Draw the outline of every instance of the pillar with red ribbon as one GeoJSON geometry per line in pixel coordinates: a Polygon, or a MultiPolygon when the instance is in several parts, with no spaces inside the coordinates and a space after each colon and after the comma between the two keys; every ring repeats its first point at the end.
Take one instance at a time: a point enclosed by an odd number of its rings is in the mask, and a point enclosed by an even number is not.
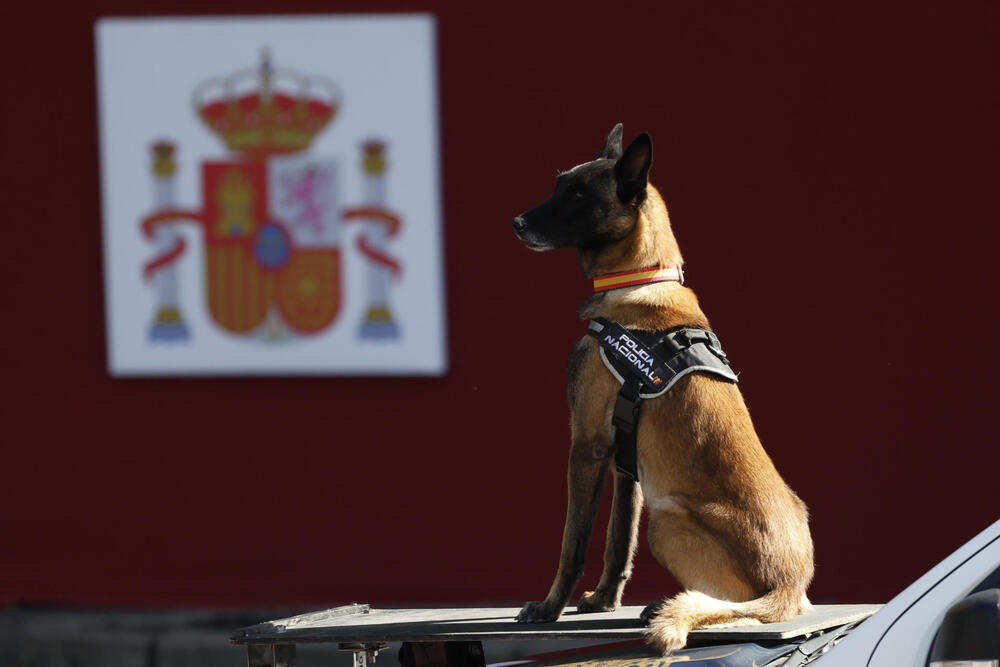
{"type": "MultiPolygon", "coordinates": [[[[179,304],[177,265],[172,261],[183,252],[184,242],[174,227],[168,224],[162,224],[148,230],[153,237],[159,263],[152,267],[146,266],[146,275],[153,280],[156,294],[156,310],[149,331],[150,340],[157,341],[186,340],[189,336],[188,328],[183,319],[179,304]]],[[[176,164],[174,156],[175,147],[171,142],[161,141],[152,145],[153,157],[152,164],[155,212],[173,211],[175,203],[175,182],[176,164]]]]}
{"type": "Polygon", "coordinates": [[[397,258],[390,255],[387,249],[388,241],[399,233],[400,219],[385,208],[386,196],[385,190],[387,165],[384,142],[371,140],[362,145],[363,156],[362,167],[365,174],[365,205],[345,212],[345,219],[366,223],[357,241],[358,250],[368,262],[366,273],[366,305],[365,314],[359,329],[359,336],[363,339],[385,340],[399,338],[400,329],[393,315],[390,302],[390,284],[400,276],[401,266],[397,258]]]}

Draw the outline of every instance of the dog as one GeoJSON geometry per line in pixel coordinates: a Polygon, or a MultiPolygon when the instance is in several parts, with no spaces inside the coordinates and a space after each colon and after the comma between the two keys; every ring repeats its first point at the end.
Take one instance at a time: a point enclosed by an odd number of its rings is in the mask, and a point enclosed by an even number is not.
{"type": "MultiPolygon", "coordinates": [[[[636,437],[639,482],[617,470],[602,573],[595,590],[584,593],[576,607],[581,613],[616,610],[633,567],[640,513],[644,503],[649,513],[647,537],[652,553],[686,590],[645,609],[647,641],[665,654],[685,646],[689,630],[710,625],[785,621],[811,608],[805,593],[815,570],[806,506],[782,479],[761,444],[737,385],[702,373],[690,373],[660,397],[642,402],[636,437]]],[[[569,247],[577,249],[583,274],[591,279],[647,267],[681,267],[682,259],[661,194],[648,182],[653,156],[651,136],[643,132],[622,151],[622,124],[616,125],[609,134],[596,158],[560,174],[550,198],[513,219],[514,234],[530,249],[540,251],[569,247]]],[[[598,341],[586,335],[575,346],[568,365],[567,392],[571,415],[568,507],[557,574],[545,600],[526,603],[515,620],[526,623],[552,622],[560,616],[581,576],[594,517],[614,456],[612,412],[621,385],[601,361],[598,341]]],[[[660,331],[680,326],[711,330],[693,291],[678,281],[664,281],[598,292],[578,307],[581,319],[604,318],[632,329],[660,331]]]]}

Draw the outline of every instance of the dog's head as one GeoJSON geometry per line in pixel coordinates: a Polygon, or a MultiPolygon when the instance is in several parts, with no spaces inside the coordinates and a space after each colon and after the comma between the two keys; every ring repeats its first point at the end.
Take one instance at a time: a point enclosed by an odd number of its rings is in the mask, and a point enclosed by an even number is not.
{"type": "Polygon", "coordinates": [[[596,158],[560,174],[553,193],[547,200],[513,219],[512,223],[516,236],[533,250],[541,251],[565,247],[597,249],[625,238],[634,228],[639,218],[639,207],[645,199],[649,172],[652,162],[652,144],[648,133],[640,134],[622,151],[622,125],[618,124],[610,132],[596,158]]]}

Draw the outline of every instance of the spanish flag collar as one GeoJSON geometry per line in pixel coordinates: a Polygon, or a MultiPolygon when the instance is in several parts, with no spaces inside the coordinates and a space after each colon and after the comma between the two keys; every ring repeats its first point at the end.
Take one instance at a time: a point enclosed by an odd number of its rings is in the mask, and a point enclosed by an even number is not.
{"type": "Polygon", "coordinates": [[[671,267],[654,266],[619,272],[600,275],[593,279],[593,286],[596,293],[637,285],[671,281],[684,283],[684,276],[680,265],[671,267]]]}

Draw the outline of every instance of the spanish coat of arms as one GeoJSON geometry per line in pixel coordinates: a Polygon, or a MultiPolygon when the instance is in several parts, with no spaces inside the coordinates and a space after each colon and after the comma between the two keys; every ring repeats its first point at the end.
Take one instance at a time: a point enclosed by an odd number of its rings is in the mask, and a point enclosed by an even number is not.
{"type": "Polygon", "coordinates": [[[336,117],[343,95],[334,83],[288,70],[275,70],[266,51],[258,70],[241,72],[200,84],[194,94],[194,110],[231,153],[229,158],[205,161],[201,166],[203,202],[199,211],[178,207],[174,197],[175,145],[163,140],[151,145],[155,200],[152,212],[140,222],[143,233],[155,245],[156,253],[144,266],[144,275],[154,283],[157,307],[148,335],[154,340],[186,340],[190,335],[178,297],[174,264],[186,250],[184,241],[171,226],[180,221],[194,222],[202,228],[205,247],[205,299],[213,321],[231,334],[273,341],[315,334],[330,326],[339,315],[341,300],[341,222],[356,221],[367,225],[366,233],[358,237],[357,248],[371,265],[367,278],[370,301],[358,334],[363,338],[390,339],[399,337],[399,328],[392,316],[389,297],[391,282],[401,272],[400,262],[388,253],[386,242],[400,231],[400,218],[385,208],[383,181],[387,166],[384,143],[374,139],[362,143],[361,167],[366,175],[364,203],[351,209],[340,206],[337,160],[310,155],[310,144],[336,117]]]}

